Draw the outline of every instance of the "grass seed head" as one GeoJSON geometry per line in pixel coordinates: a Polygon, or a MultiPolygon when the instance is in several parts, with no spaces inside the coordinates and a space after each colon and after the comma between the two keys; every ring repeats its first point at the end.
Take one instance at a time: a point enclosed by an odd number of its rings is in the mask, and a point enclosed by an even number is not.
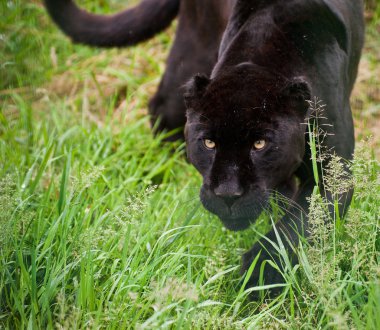
{"type": "Polygon", "coordinates": [[[191,283],[187,283],[175,277],[167,278],[162,288],[157,281],[152,281],[150,285],[152,290],[151,297],[154,301],[154,304],[157,310],[161,309],[167,302],[178,301],[183,300],[183,299],[192,301],[197,302],[199,299],[198,291],[195,285],[191,283]]]}
{"type": "Polygon", "coordinates": [[[338,196],[347,192],[352,188],[352,180],[350,174],[347,169],[347,166],[343,162],[342,158],[334,154],[330,158],[330,159],[325,169],[324,178],[325,189],[331,193],[331,194],[337,198],[339,198],[338,196]]]}
{"type": "Polygon", "coordinates": [[[13,228],[12,215],[15,211],[15,208],[17,204],[17,200],[16,185],[14,178],[8,174],[4,178],[0,180],[0,249],[5,248],[10,241],[13,233],[13,228]]]}

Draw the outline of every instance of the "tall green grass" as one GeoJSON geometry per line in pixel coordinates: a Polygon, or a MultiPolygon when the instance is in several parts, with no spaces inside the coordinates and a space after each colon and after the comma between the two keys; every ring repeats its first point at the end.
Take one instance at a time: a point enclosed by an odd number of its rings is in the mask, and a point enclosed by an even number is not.
{"type": "MultiPolygon", "coordinates": [[[[248,301],[249,291],[241,288],[246,278],[239,276],[240,256],[258,237],[257,230],[276,218],[264,215],[256,226],[242,233],[233,233],[223,229],[218,219],[203,210],[197,197],[201,178],[185,159],[183,144],[163,144],[164,134],[153,138],[144,109],[163,69],[163,60],[170,44],[170,32],[134,49],[104,51],[71,44],[50,22],[39,2],[8,1],[0,4],[4,19],[1,23],[0,154],[0,328],[9,329],[244,329],[380,329],[379,213],[380,209],[379,166],[368,143],[359,143],[351,168],[354,175],[346,184],[356,189],[348,215],[339,223],[342,229],[336,230],[338,214],[330,218],[324,197],[316,194],[311,197],[312,245],[303,242],[297,249],[300,259],[299,265],[292,266],[279,241],[275,242],[286,266],[284,292],[275,299],[267,300],[264,291],[260,301],[248,301]]],[[[111,10],[100,6],[87,2],[94,11],[111,10]]],[[[332,169],[325,177],[334,177],[332,169]]]]}

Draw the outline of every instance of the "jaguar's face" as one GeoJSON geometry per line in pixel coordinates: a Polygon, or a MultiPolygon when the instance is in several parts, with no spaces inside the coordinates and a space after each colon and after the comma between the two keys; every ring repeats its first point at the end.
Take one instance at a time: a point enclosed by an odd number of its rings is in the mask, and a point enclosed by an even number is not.
{"type": "Polygon", "coordinates": [[[227,228],[233,230],[241,230],[247,228],[260,214],[267,205],[272,192],[287,184],[302,161],[305,147],[305,127],[302,123],[307,110],[307,103],[304,99],[310,94],[304,94],[303,89],[307,87],[299,82],[280,86],[278,80],[261,75],[248,77],[238,69],[230,74],[211,81],[204,77],[196,77],[192,82],[186,96],[187,110],[187,122],[185,131],[188,157],[203,177],[203,184],[201,188],[200,197],[205,208],[219,217],[227,228]]]}

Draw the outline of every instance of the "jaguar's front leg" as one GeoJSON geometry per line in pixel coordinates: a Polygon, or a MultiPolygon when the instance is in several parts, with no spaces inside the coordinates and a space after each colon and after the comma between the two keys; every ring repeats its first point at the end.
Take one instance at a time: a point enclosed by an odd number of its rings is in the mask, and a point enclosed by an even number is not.
{"type": "MultiPolygon", "coordinates": [[[[248,288],[263,285],[271,285],[280,284],[268,289],[269,295],[273,297],[279,294],[282,290],[285,283],[285,280],[282,274],[287,266],[292,266],[296,264],[298,260],[295,250],[298,246],[300,237],[307,237],[308,233],[308,228],[307,214],[308,206],[307,197],[311,196],[313,189],[313,185],[311,184],[301,188],[295,201],[288,206],[285,215],[275,224],[273,229],[262,238],[247,252],[242,257],[242,266],[241,271],[243,275],[249,270],[252,263],[256,260],[254,267],[246,286],[248,288]],[[274,268],[268,261],[272,261],[276,265],[278,269],[274,268]],[[262,266],[264,269],[260,280],[260,275],[262,266]]],[[[258,291],[252,291],[251,296],[252,299],[256,299],[260,296],[258,291]]]]}

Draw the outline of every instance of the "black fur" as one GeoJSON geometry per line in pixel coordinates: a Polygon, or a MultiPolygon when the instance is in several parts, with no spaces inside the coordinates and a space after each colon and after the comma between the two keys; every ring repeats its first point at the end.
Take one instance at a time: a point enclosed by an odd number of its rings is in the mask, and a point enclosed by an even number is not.
{"type": "MultiPolygon", "coordinates": [[[[326,147],[345,159],[351,159],[354,147],[354,134],[349,99],[356,75],[363,42],[364,29],[362,0],[354,0],[146,0],[136,7],[107,18],[91,15],[80,10],[69,0],[45,0],[48,10],[59,26],[77,42],[108,47],[130,45],[148,38],[168,25],[178,12],[179,20],[175,40],[167,62],[167,68],[158,90],[149,105],[153,122],[160,119],[159,130],[169,130],[185,125],[185,103],[187,108],[187,120],[185,129],[188,157],[203,177],[201,200],[205,208],[218,215],[226,227],[232,230],[246,229],[269,205],[269,199],[278,192],[292,201],[284,217],[277,222],[276,228],[290,254],[296,259],[291,250],[291,244],[297,245],[299,232],[307,235],[307,198],[312,193],[314,182],[309,148],[307,144],[304,124],[310,114],[308,100],[318,96],[326,106],[325,118],[320,121],[328,133],[324,142],[326,147]],[[265,140],[266,146],[260,150],[253,148],[254,142],[265,140]],[[216,142],[216,147],[209,149],[204,142],[206,138],[216,142]],[[185,88],[184,101],[180,88],[193,76],[185,88]]],[[[243,256],[243,272],[248,269],[253,260],[261,250],[259,262],[272,258],[281,265],[271,246],[264,238],[243,256]]],[[[271,268],[265,274],[266,284],[281,281],[279,274],[271,268]]],[[[256,285],[259,277],[258,269],[254,270],[248,285],[256,285]]],[[[266,236],[276,242],[276,230],[271,230],[266,236]]],[[[180,132],[173,139],[183,137],[180,132]]],[[[350,193],[343,197],[350,201],[350,193]]],[[[346,212],[342,204],[341,213],[346,212]]]]}
{"type": "MultiPolygon", "coordinates": [[[[355,80],[364,34],[362,1],[340,0],[271,0],[263,1],[238,0],[221,43],[218,60],[209,79],[198,76],[189,83],[185,97],[187,108],[186,140],[189,159],[203,176],[201,200],[205,208],[218,215],[226,227],[232,230],[246,229],[269,205],[269,199],[276,191],[292,201],[285,216],[276,223],[276,228],[286,248],[295,261],[291,245],[297,246],[299,233],[307,235],[307,197],[311,195],[314,183],[310,152],[306,139],[306,121],[310,113],[307,101],[316,96],[326,104],[325,119],[320,121],[327,134],[324,143],[329,150],[346,159],[351,159],[354,147],[354,134],[349,98],[355,80]],[[265,139],[266,145],[261,151],[253,148],[254,142],[265,139]],[[205,139],[214,141],[216,146],[213,150],[204,146],[205,139]],[[299,178],[299,186],[295,185],[295,177],[299,178]]],[[[255,257],[261,251],[259,263],[269,258],[281,265],[273,246],[263,239],[243,256],[243,272],[247,270],[255,257]]],[[[282,281],[281,276],[272,269],[267,269],[264,276],[267,284],[282,281]]],[[[259,277],[259,267],[255,268],[248,285],[257,285],[259,277]]],[[[351,197],[349,192],[341,206],[342,215],[351,197]]],[[[276,242],[276,230],[272,229],[266,236],[276,242]]],[[[321,181],[320,188],[324,189],[321,181]]]]}
{"type": "Polygon", "coordinates": [[[80,9],[76,5],[72,0],[44,0],[46,8],[53,19],[56,23],[66,34],[72,38],[73,42],[102,47],[118,47],[129,46],[148,39],[167,27],[178,14],[179,8],[180,0],[145,0],[135,7],[111,16],[95,15],[80,9]]]}
{"type": "MultiPolygon", "coordinates": [[[[209,75],[217,59],[219,44],[235,0],[144,0],[137,6],[112,16],[93,15],[80,9],[70,0],[44,0],[50,15],[60,28],[75,42],[102,47],[117,47],[130,46],[147,39],[164,29],[178,14],[178,26],[174,42],[167,61],[167,68],[157,92],[148,105],[153,127],[158,119],[160,121],[156,128],[160,131],[165,130],[170,131],[185,125],[185,107],[181,88],[197,71],[209,75]]],[[[183,138],[183,132],[181,131],[175,135],[171,136],[171,140],[183,138]]]]}

